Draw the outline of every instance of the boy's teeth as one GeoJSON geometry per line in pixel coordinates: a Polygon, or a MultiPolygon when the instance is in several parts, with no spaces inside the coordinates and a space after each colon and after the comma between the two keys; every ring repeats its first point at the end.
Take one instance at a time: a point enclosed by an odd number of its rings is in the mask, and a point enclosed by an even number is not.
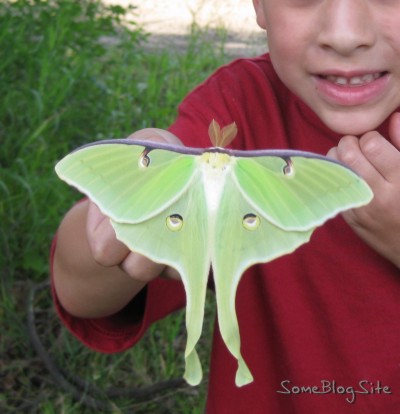
{"type": "Polygon", "coordinates": [[[361,81],[361,77],[355,77],[351,78],[349,82],[351,86],[352,85],[357,85],[361,84],[362,80],[361,81]]]}
{"type": "Polygon", "coordinates": [[[329,80],[337,84],[342,85],[346,85],[347,83],[347,79],[343,77],[339,77],[331,76],[332,77],[328,77],[328,81],[329,80]]]}
{"type": "Polygon", "coordinates": [[[367,84],[373,81],[379,77],[380,76],[379,72],[374,74],[368,74],[361,76],[357,76],[348,78],[341,76],[330,75],[326,76],[327,80],[338,85],[348,85],[355,86],[367,84]]]}

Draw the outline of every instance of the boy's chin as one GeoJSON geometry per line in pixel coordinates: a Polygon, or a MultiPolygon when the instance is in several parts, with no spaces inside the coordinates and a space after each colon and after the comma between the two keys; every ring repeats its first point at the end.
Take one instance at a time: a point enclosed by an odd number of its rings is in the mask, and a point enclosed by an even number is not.
{"type": "Polygon", "coordinates": [[[321,119],[329,129],[341,135],[349,135],[360,136],[368,132],[376,130],[386,119],[388,115],[377,116],[377,114],[371,115],[367,111],[360,113],[346,113],[342,114],[338,113],[327,116],[320,116],[321,119]]]}

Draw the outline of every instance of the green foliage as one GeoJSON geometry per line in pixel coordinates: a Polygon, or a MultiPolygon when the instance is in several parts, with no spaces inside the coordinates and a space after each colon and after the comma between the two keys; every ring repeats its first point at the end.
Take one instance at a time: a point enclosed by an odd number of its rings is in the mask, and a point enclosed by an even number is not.
{"type": "MultiPolygon", "coordinates": [[[[4,247],[7,271],[33,271],[43,275],[46,271],[46,248],[54,228],[54,224],[64,197],[70,197],[61,187],[52,172],[54,161],[61,155],[80,142],[92,140],[102,131],[110,134],[121,133],[121,123],[111,122],[108,112],[113,106],[115,99],[114,85],[122,81],[109,77],[104,80],[108,67],[125,55],[135,56],[135,50],[139,56],[141,42],[144,36],[141,30],[128,30],[119,23],[125,10],[118,8],[107,8],[95,1],[20,1],[2,3],[0,10],[0,50],[3,55],[0,59],[0,94],[2,98],[0,105],[0,167],[2,171],[0,182],[1,199],[0,214],[2,224],[0,240],[4,247]],[[103,40],[107,36],[117,38],[119,43],[112,51],[103,40]],[[104,87],[105,82],[114,82],[109,88],[104,87]]],[[[136,119],[127,111],[126,116],[132,127],[136,119]]]]}
{"type": "MultiPolygon", "coordinates": [[[[28,342],[25,327],[25,304],[29,286],[48,277],[48,256],[51,240],[64,213],[79,196],[57,178],[54,172],[55,162],[76,146],[99,139],[125,136],[140,128],[155,126],[165,128],[173,121],[178,104],[186,93],[224,61],[223,47],[218,48],[196,25],[192,27],[186,49],[182,51],[168,50],[168,42],[162,52],[148,52],[145,32],[132,21],[126,21],[135,8],[126,9],[119,6],[106,6],[97,0],[3,0],[0,5],[0,269],[2,277],[0,296],[0,322],[2,329],[0,345],[0,412],[59,412],[80,413],[88,412],[54,387],[28,342]]],[[[114,378],[129,385],[130,364],[135,363],[135,372],[143,372],[143,378],[133,378],[140,383],[154,382],[162,378],[181,375],[183,366],[175,361],[178,354],[172,344],[177,341],[168,336],[177,329],[171,319],[154,328],[159,334],[156,344],[153,333],[137,348],[126,356],[102,357],[85,350],[63,331],[55,336],[56,345],[52,344],[57,360],[71,371],[91,376],[91,380],[99,378],[100,387],[108,385],[110,370],[114,370],[114,378]],[[150,358],[154,365],[149,375],[150,358]]],[[[191,402],[187,403],[186,397],[177,400],[171,408],[172,412],[191,412],[199,393],[204,394],[204,389],[190,393],[191,402]]],[[[45,309],[49,308],[51,302],[47,299],[45,309]]]]}

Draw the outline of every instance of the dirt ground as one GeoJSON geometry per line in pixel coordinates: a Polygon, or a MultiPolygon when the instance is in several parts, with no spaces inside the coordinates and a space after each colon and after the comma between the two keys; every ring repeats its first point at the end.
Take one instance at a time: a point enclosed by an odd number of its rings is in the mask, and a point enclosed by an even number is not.
{"type": "Polygon", "coordinates": [[[256,25],[255,14],[251,0],[136,0],[103,0],[107,3],[118,3],[125,6],[130,4],[136,6],[134,13],[135,20],[143,26],[147,32],[151,33],[150,40],[150,45],[154,47],[164,47],[169,45],[178,47],[185,43],[185,36],[191,23],[194,21],[202,27],[207,27],[211,29],[224,28],[227,34],[226,52],[234,56],[250,56],[266,52],[266,34],[256,25]]]}

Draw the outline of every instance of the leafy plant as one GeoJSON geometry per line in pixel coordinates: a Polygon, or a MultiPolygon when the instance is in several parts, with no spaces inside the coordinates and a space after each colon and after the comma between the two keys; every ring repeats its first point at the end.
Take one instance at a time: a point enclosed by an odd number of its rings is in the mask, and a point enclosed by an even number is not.
{"type": "MultiPolygon", "coordinates": [[[[104,5],[98,0],[4,0],[0,5],[0,266],[2,280],[0,294],[0,412],[77,413],[93,413],[55,387],[52,380],[30,345],[26,331],[26,301],[32,284],[48,278],[48,257],[51,240],[64,213],[79,196],[55,177],[54,168],[55,162],[78,145],[98,139],[126,136],[135,130],[149,126],[166,127],[174,120],[177,106],[185,94],[225,60],[222,43],[207,39],[207,34],[194,25],[189,33],[187,47],[182,51],[167,50],[149,52],[146,43],[147,34],[128,18],[135,9],[104,5]]],[[[180,347],[182,316],[174,315],[156,325],[142,342],[131,351],[110,357],[93,353],[79,344],[62,328],[52,312],[50,298],[46,295],[33,307],[40,330],[59,365],[105,389],[111,381],[117,386],[132,387],[136,384],[149,384],[181,373],[183,361],[177,361],[176,347],[180,347]]],[[[180,397],[163,399],[164,409],[159,407],[158,400],[135,405],[135,412],[195,412],[194,405],[201,409],[205,388],[181,392],[180,397]]],[[[132,401],[122,400],[114,409],[120,413],[132,401]]],[[[213,317],[211,311],[209,326],[210,331],[213,317]]]]}

